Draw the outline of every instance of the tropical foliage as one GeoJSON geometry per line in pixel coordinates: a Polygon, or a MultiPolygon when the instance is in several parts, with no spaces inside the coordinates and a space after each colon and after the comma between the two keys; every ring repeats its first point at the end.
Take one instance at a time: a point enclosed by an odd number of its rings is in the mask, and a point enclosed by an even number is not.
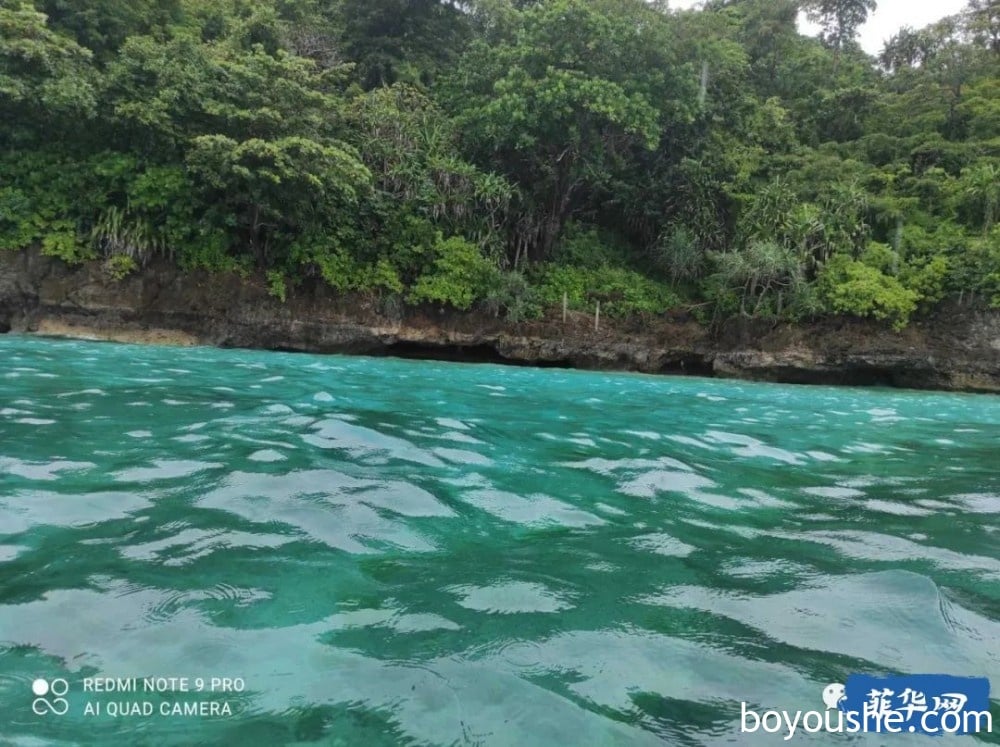
{"type": "Polygon", "coordinates": [[[529,319],[560,308],[647,319],[683,307],[711,320],[737,315],[795,320],[832,314],[872,317],[897,327],[949,300],[971,307],[1000,306],[1000,28],[994,2],[970,0],[963,12],[922,29],[902,28],[873,59],[855,41],[876,0],[707,0],[699,11],[671,11],[665,3],[640,0],[125,0],[0,0],[0,249],[38,248],[69,263],[100,258],[109,277],[120,281],[158,258],[188,267],[256,274],[283,300],[310,281],[400,304],[434,304],[529,319]],[[799,34],[796,19],[804,13],[821,25],[818,39],[799,34]]]}

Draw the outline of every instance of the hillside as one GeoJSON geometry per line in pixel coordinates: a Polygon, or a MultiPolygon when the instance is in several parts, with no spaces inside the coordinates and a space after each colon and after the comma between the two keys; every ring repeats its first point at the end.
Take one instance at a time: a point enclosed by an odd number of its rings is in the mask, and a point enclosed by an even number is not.
{"type": "Polygon", "coordinates": [[[389,0],[197,0],[101,0],[81,7],[52,0],[0,0],[0,252],[36,251],[72,266],[98,261],[110,282],[140,277],[153,266],[212,277],[264,278],[268,295],[290,310],[320,284],[344,298],[366,298],[391,315],[408,316],[429,305],[518,327],[573,311],[650,334],[673,317],[694,320],[706,333],[790,325],[839,329],[865,319],[879,335],[947,314],[975,318],[1000,304],[1000,21],[996,3],[971,0],[963,13],[922,30],[903,29],[874,60],[854,40],[873,0],[710,0],[703,11],[675,11],[638,0],[479,0],[473,3],[389,0]],[[822,38],[801,36],[794,21],[803,8],[824,25],[822,38]]]}

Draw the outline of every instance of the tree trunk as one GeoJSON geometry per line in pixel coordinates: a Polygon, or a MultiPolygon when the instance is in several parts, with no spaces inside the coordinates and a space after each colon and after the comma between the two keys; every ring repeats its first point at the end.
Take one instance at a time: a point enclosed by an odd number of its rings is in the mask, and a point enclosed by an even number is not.
{"type": "Polygon", "coordinates": [[[536,261],[544,260],[549,256],[559,238],[570,213],[572,197],[578,185],[578,181],[573,179],[573,172],[575,165],[576,157],[567,148],[556,159],[557,166],[555,183],[553,189],[550,206],[538,241],[532,258],[536,261]]]}

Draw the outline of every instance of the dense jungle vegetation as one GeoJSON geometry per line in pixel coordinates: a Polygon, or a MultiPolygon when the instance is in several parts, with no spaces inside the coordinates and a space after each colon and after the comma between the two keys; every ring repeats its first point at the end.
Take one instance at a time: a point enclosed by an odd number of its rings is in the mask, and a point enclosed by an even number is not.
{"type": "Polygon", "coordinates": [[[946,299],[971,307],[1000,306],[1000,2],[971,0],[963,12],[924,29],[904,28],[872,59],[854,41],[875,0],[707,0],[702,11],[671,11],[664,2],[609,0],[0,0],[0,250],[35,246],[68,262],[100,258],[110,276],[121,279],[160,254],[186,267],[260,274],[280,299],[311,282],[370,295],[387,308],[426,302],[528,320],[562,304],[622,317],[688,309],[706,321],[740,315],[800,320],[831,314],[872,316],[900,328],[946,299]],[[804,10],[823,26],[818,39],[798,34],[795,18],[804,10]]]}

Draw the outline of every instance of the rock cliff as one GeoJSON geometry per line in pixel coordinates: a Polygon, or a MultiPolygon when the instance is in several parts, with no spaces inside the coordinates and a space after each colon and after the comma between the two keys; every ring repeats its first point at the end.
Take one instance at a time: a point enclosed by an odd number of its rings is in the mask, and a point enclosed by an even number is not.
{"type": "Polygon", "coordinates": [[[327,353],[381,354],[459,360],[727,377],[794,383],[852,384],[1000,393],[1000,313],[946,308],[899,333],[867,320],[833,319],[805,325],[777,325],[734,321],[714,333],[692,319],[678,316],[625,324],[602,321],[598,332],[587,314],[514,325],[487,313],[405,307],[355,295],[338,295],[321,283],[298,289],[285,303],[269,296],[262,279],[181,271],[168,263],[154,264],[121,281],[111,280],[97,262],[71,267],[33,251],[0,253],[0,332],[29,332],[127,341],[209,345],[327,353]]]}

